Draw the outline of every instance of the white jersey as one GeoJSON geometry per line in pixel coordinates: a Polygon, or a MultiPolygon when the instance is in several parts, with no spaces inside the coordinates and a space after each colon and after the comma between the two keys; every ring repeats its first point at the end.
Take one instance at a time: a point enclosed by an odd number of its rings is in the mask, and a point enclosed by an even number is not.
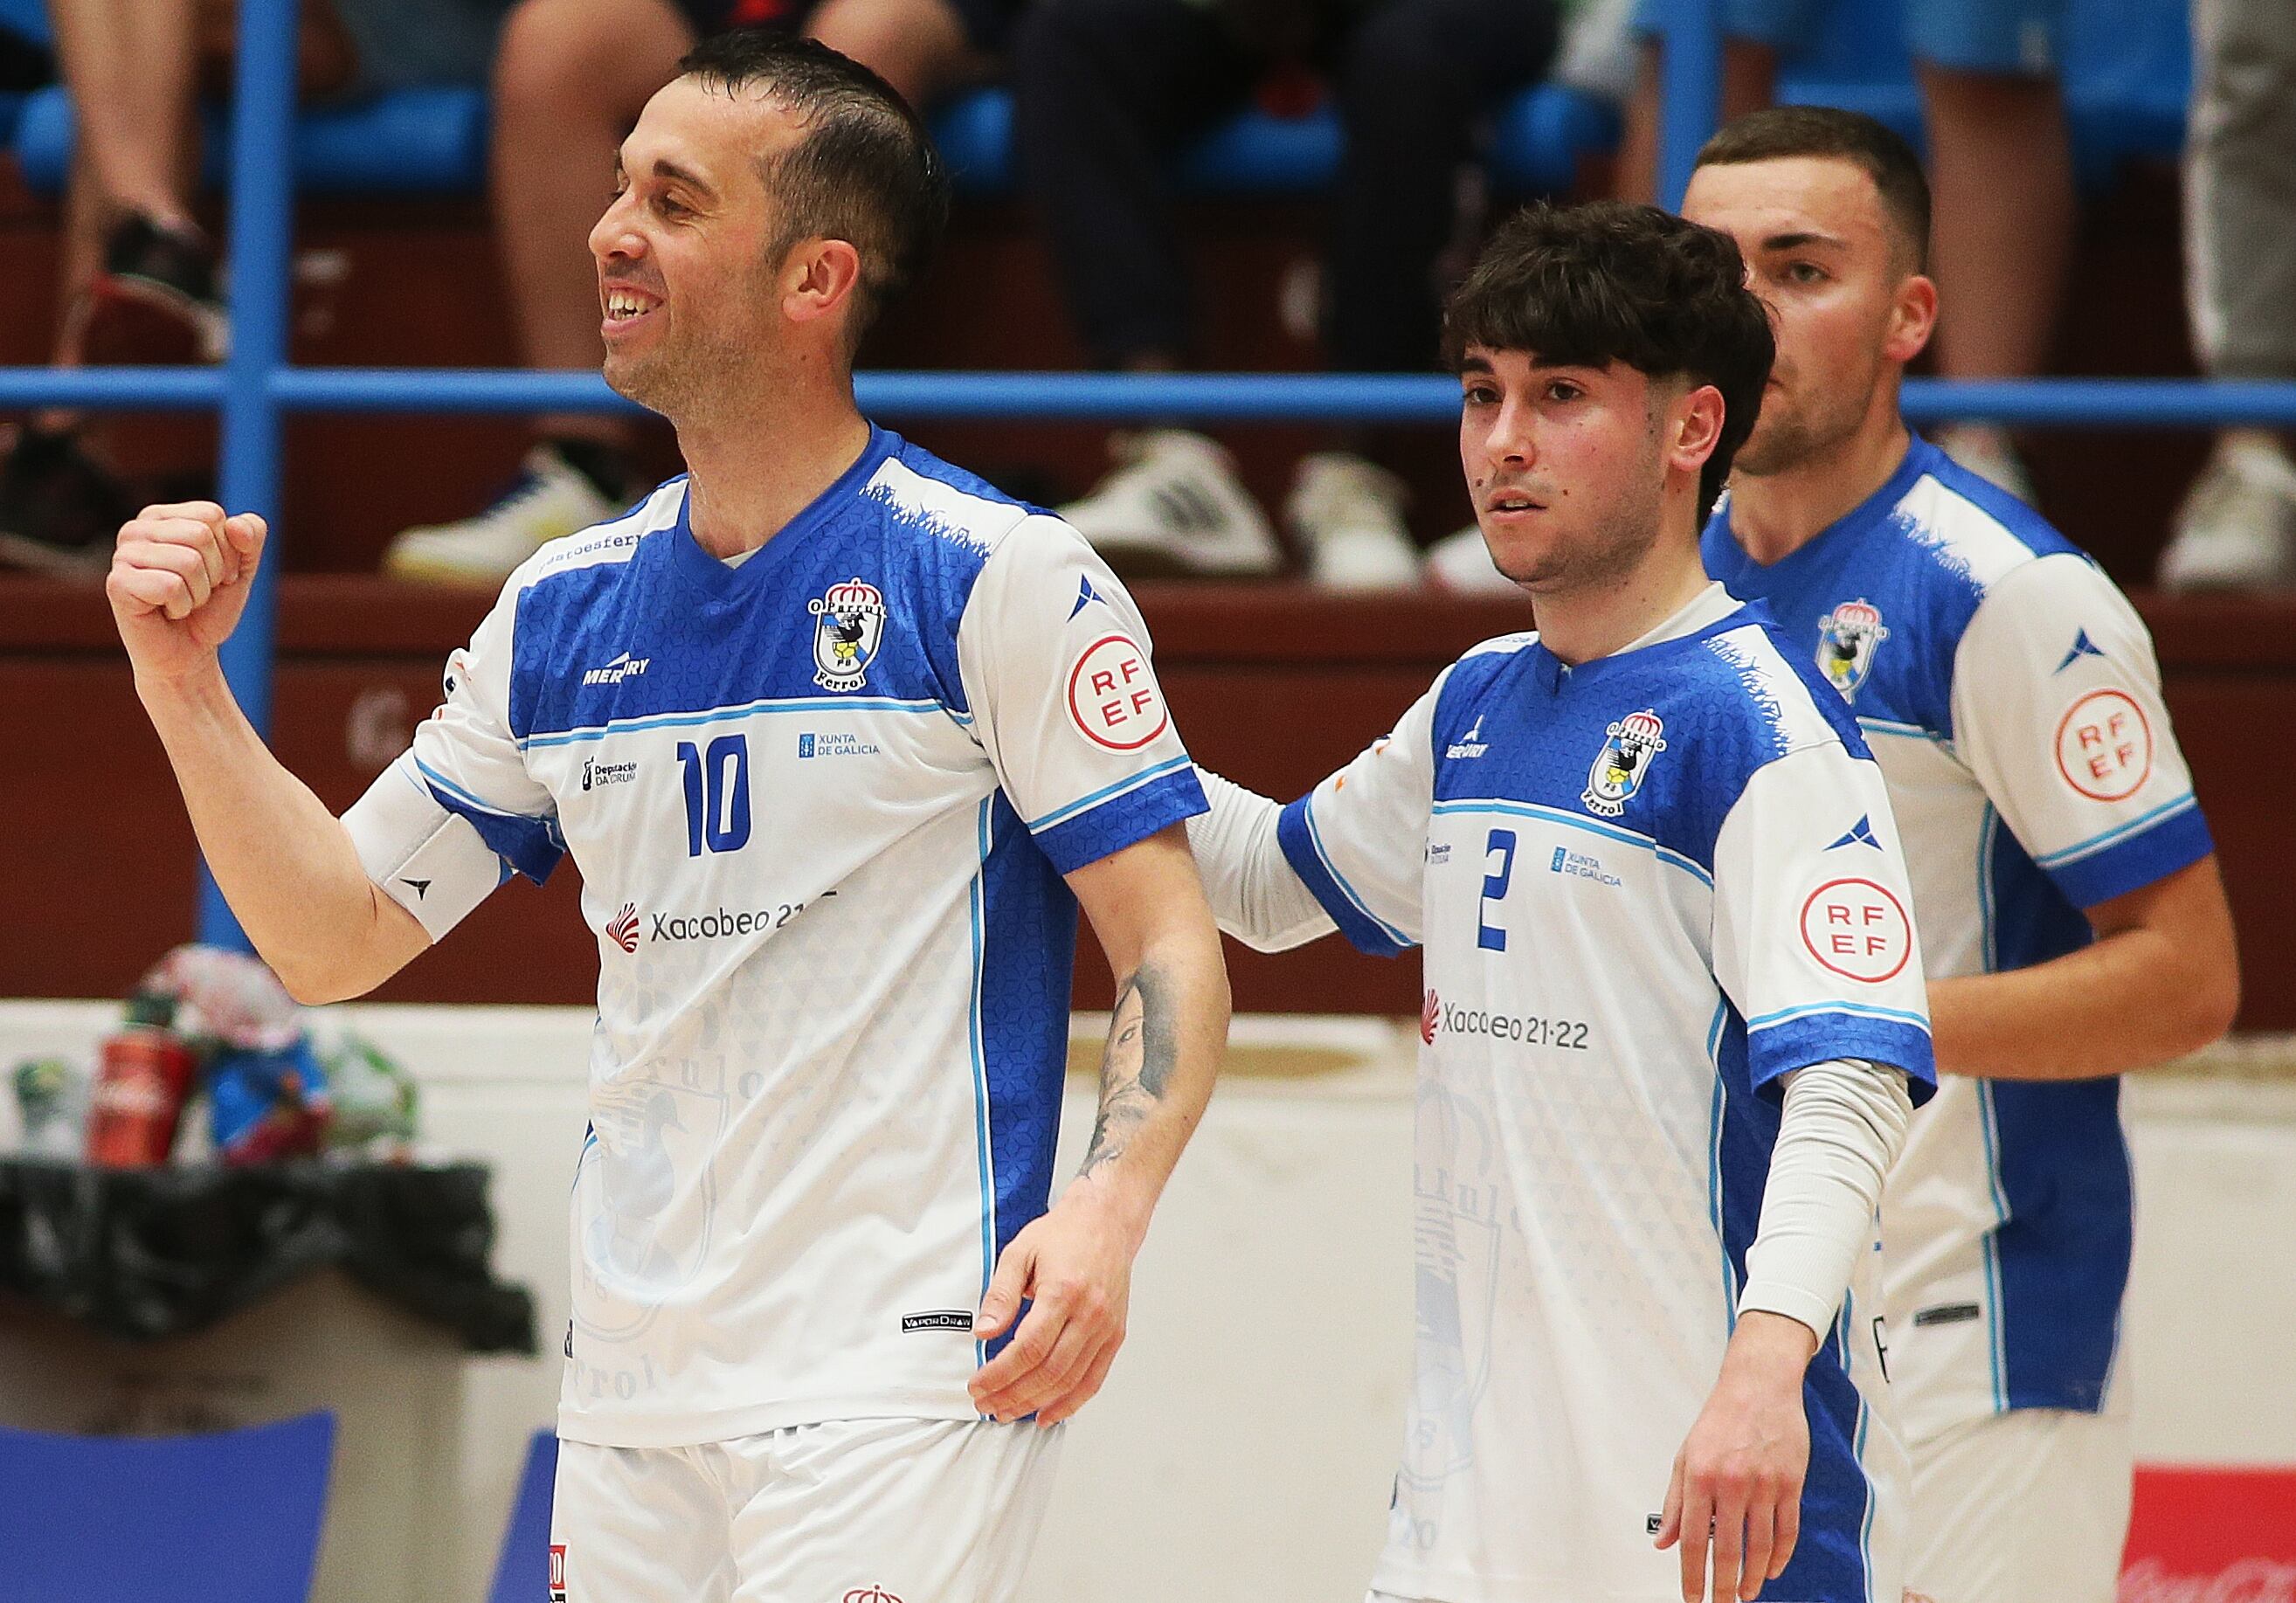
{"type": "Polygon", "coordinates": [[[1201,793],[1150,672],[1144,626],[1127,593],[1072,529],[877,429],[859,461],[804,512],[737,567],[711,557],[689,533],[685,482],[674,479],[619,520],[545,547],[510,578],[499,603],[447,669],[446,701],[346,820],[373,879],[439,936],[513,868],[538,879],[570,851],[602,964],[590,1071],[592,1117],[571,1198],[574,1300],[558,1427],[568,1439],[619,1446],[693,1445],[823,1420],[874,1416],[975,1419],[965,1384],[984,1355],[970,1327],[997,1253],[1046,1205],[1063,1074],[1077,909],[1061,877],[1201,810],[1201,793]]]}
{"type": "MultiPolygon", "coordinates": [[[[1917,1101],[1928,1092],[1931,1056],[1916,940],[1883,781],[1836,699],[1805,682],[1764,621],[1716,588],[1648,642],[1572,668],[1526,634],[1491,642],[1453,665],[1386,738],[1281,815],[1284,856],[1354,945],[1379,953],[1425,946],[1415,1174],[1417,1344],[1405,1448],[1376,1590],[1400,1597],[1482,1603],[1541,1599],[1671,1603],[1679,1597],[1678,1558],[1651,1545],[1674,1458],[1718,1378],[1757,1227],[1787,1073],[1829,1059],[1864,1058],[1903,1067],[1917,1101]]],[[[1767,1594],[1803,1603],[1897,1603],[1906,1474],[1874,1343],[1879,1272],[1870,1253],[1809,1370],[1805,1395],[1813,1447],[1798,1551],[1767,1594]]]]}
{"type": "MultiPolygon", "coordinates": [[[[2092,935],[2082,911],[2150,883],[2208,855],[2210,840],[2166,714],[2150,637],[2127,601],[2095,565],[2030,509],[1917,438],[1892,479],[1817,538],[1767,568],[1751,561],[1731,536],[1726,504],[1706,535],[1708,569],[1738,593],[1766,600],[1802,660],[1820,666],[1855,714],[1882,765],[1904,838],[1929,974],[1941,977],[2027,967],[2080,947],[2092,935]]],[[[2014,1407],[2097,1411],[2113,1370],[2132,1235],[2132,1190],[2115,1077],[2063,1084],[1948,1078],[1913,1128],[1884,1197],[1890,1362],[1910,1439],[1921,1443],[1972,1419],[2014,1407]]]]}

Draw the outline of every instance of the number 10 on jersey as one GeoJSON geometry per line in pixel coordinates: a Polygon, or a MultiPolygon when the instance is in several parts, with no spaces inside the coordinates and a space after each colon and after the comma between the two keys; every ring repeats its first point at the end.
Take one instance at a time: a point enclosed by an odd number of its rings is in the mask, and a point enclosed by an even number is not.
{"type": "Polygon", "coordinates": [[[718,854],[736,852],[748,843],[751,830],[746,737],[738,733],[717,737],[703,751],[689,741],[677,743],[676,756],[681,767],[686,815],[688,855],[698,858],[706,849],[718,854]]]}

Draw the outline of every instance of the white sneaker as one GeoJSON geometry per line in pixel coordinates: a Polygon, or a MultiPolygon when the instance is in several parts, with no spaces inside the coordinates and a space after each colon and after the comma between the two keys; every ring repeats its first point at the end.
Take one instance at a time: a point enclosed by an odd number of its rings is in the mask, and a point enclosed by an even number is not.
{"type": "Polygon", "coordinates": [[[2206,468],[2189,490],[2176,516],[2173,537],[2159,565],[2159,584],[2167,590],[2296,588],[2296,470],[2272,435],[2243,429],[2222,435],[2206,468]]]}
{"type": "Polygon", "coordinates": [[[2004,430],[1990,425],[1955,425],[1939,431],[1935,442],[1953,462],[2031,506],[2038,504],[2035,487],[2021,458],[2004,430]]]}
{"type": "Polygon", "coordinates": [[[1285,510],[1286,519],[1307,559],[1310,582],[1322,589],[1360,591],[1414,587],[1419,581],[1418,557],[1402,515],[1407,494],[1397,476],[1350,454],[1324,452],[1301,458],[1285,510]]]}
{"type": "Polygon", "coordinates": [[[1190,430],[1163,429],[1118,436],[1114,446],[1121,465],[1084,499],[1060,509],[1060,514],[1122,574],[1131,577],[1260,577],[1275,573],[1283,557],[1268,521],[1235,475],[1232,456],[1216,442],[1190,430]]]}
{"type": "Polygon", "coordinates": [[[1428,582],[1439,590],[1472,594],[1521,594],[1520,587],[1496,568],[1479,525],[1472,524],[1437,542],[1427,552],[1424,567],[1428,582]]]}
{"type": "Polygon", "coordinates": [[[497,585],[543,544],[609,519],[620,509],[554,449],[544,444],[531,448],[523,460],[521,477],[502,497],[479,515],[454,523],[406,529],[393,539],[383,557],[383,570],[393,577],[428,583],[470,585],[497,585]]]}

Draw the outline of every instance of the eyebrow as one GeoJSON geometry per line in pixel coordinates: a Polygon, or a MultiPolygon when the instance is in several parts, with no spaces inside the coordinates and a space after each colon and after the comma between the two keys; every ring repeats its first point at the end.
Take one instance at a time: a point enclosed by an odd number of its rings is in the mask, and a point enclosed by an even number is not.
{"type": "MultiPolygon", "coordinates": [[[[1544,358],[1536,355],[1528,355],[1528,367],[1534,372],[1577,371],[1598,374],[1605,371],[1610,364],[1544,358]]],[[[1488,358],[1472,355],[1464,355],[1458,364],[1459,373],[1495,374],[1496,369],[1488,358]]]]}
{"type": "Polygon", "coordinates": [[[1847,241],[1838,237],[1813,231],[1798,231],[1767,236],[1761,242],[1760,248],[1764,252],[1790,251],[1815,247],[1836,249],[1847,249],[1847,241]]]}
{"type": "MultiPolygon", "coordinates": [[[[681,184],[694,192],[701,198],[713,200],[717,198],[717,192],[713,187],[693,172],[665,159],[657,159],[652,168],[652,176],[656,178],[681,184]]],[[[627,178],[627,170],[618,151],[615,159],[615,172],[618,178],[627,178]]]]}

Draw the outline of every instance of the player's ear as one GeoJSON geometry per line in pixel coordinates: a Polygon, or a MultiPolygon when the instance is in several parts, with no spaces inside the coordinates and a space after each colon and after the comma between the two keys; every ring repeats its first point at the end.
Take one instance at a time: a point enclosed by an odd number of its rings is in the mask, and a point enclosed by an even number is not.
{"type": "Polygon", "coordinates": [[[1885,358],[1900,365],[1911,363],[1926,346],[1934,329],[1938,312],[1938,294],[1933,281],[1924,274],[1913,274],[1899,281],[1882,349],[1885,358]]]}
{"type": "Polygon", "coordinates": [[[1672,441],[1669,454],[1674,467],[1695,475],[1702,468],[1718,445],[1725,417],[1725,402],[1718,388],[1710,383],[1691,388],[1669,408],[1672,441]]]}
{"type": "Polygon", "coordinates": [[[857,249],[848,241],[816,236],[796,243],[785,259],[781,277],[783,313],[792,323],[808,323],[839,315],[857,295],[860,288],[861,261],[857,249]]]}

